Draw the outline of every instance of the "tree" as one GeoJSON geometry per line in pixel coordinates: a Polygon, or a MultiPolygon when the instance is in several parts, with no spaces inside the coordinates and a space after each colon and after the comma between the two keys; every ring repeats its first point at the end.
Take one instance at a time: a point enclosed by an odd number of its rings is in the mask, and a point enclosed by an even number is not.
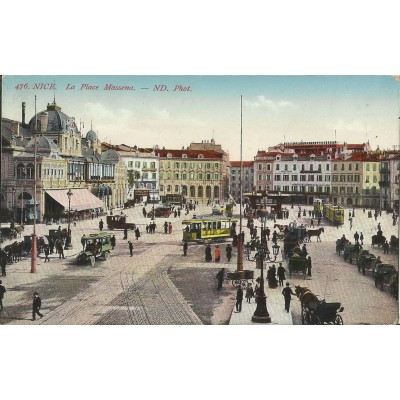
{"type": "Polygon", "coordinates": [[[129,170],[128,173],[128,183],[129,191],[132,190],[135,185],[136,182],[140,179],[140,175],[139,171],[135,170],[129,170]]]}

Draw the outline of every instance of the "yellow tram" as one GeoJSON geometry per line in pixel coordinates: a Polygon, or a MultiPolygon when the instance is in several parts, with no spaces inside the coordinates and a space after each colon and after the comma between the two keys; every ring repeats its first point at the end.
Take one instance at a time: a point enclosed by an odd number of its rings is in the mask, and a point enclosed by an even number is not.
{"type": "Polygon", "coordinates": [[[183,230],[183,241],[186,242],[192,241],[197,242],[202,242],[227,238],[231,237],[232,225],[235,226],[238,220],[235,218],[220,216],[200,216],[189,220],[183,220],[182,224],[187,226],[183,230]]]}
{"type": "Polygon", "coordinates": [[[330,204],[324,204],[323,209],[324,214],[325,218],[332,222],[335,225],[339,224],[340,225],[344,223],[344,208],[339,206],[337,206],[330,204]]]}
{"type": "Polygon", "coordinates": [[[314,199],[313,203],[313,207],[314,211],[321,212],[323,211],[323,204],[321,199],[314,199]]]}

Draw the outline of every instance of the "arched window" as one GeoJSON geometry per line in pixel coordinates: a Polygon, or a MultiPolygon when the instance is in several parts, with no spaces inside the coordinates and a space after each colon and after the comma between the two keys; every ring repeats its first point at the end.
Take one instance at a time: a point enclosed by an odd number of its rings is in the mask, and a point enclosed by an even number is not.
{"type": "Polygon", "coordinates": [[[27,165],[26,172],[26,179],[34,179],[34,164],[31,163],[27,165]]]}
{"type": "Polygon", "coordinates": [[[26,179],[26,171],[25,166],[21,163],[20,162],[17,166],[17,179],[26,179]]]}
{"type": "Polygon", "coordinates": [[[206,186],[206,198],[211,198],[212,195],[211,190],[211,186],[206,186]]]}
{"type": "Polygon", "coordinates": [[[201,198],[203,197],[203,186],[198,186],[198,197],[201,198]]]}
{"type": "Polygon", "coordinates": [[[214,186],[214,198],[217,199],[219,198],[219,186],[214,186]]]}
{"type": "Polygon", "coordinates": [[[188,186],[184,185],[182,187],[182,194],[183,196],[187,196],[187,187],[188,186]]]}
{"type": "Polygon", "coordinates": [[[190,186],[190,197],[195,197],[195,188],[194,186],[190,186]]]}

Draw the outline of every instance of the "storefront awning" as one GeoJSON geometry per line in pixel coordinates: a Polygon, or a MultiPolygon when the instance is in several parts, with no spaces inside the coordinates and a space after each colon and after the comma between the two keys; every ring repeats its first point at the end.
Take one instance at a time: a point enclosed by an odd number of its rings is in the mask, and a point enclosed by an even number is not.
{"type": "MultiPolygon", "coordinates": [[[[92,194],[89,190],[85,189],[70,189],[73,194],[71,197],[71,211],[78,211],[104,207],[103,202],[99,198],[92,194]]],[[[69,208],[69,201],[67,193],[69,191],[66,189],[62,189],[58,190],[46,190],[46,193],[50,196],[62,206],[67,212],[69,208]]]]}

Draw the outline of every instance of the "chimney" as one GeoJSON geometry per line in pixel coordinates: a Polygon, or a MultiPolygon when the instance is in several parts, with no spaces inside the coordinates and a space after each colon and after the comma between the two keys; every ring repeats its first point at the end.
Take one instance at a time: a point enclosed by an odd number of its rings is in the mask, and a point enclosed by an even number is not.
{"type": "Polygon", "coordinates": [[[24,102],[22,102],[22,125],[25,126],[25,115],[26,103],[24,102]]]}

